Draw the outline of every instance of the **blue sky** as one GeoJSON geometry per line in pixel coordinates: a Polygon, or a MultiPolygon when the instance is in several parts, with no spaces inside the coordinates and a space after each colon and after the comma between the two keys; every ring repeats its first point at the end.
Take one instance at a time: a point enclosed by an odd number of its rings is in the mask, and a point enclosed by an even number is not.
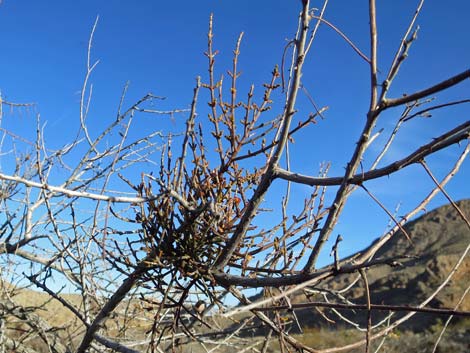
{"type": "MultiPolygon", "coordinates": [[[[126,102],[130,103],[148,92],[167,97],[161,108],[188,108],[196,76],[207,77],[207,60],[204,55],[209,14],[214,12],[215,47],[221,52],[217,58],[217,75],[222,75],[230,68],[233,48],[240,32],[244,31],[239,67],[244,72],[240,80],[242,93],[254,82],[260,95],[262,91],[261,84],[268,81],[274,65],[280,63],[285,44],[295,33],[300,1],[277,0],[263,1],[90,1],[44,1],[4,0],[0,6],[0,30],[2,34],[0,64],[0,89],[4,98],[10,101],[36,103],[34,110],[6,114],[3,121],[20,134],[33,132],[34,112],[40,112],[43,121],[47,121],[46,138],[50,147],[59,147],[74,137],[78,127],[78,111],[79,95],[85,71],[87,42],[94,20],[99,14],[99,23],[95,35],[92,58],[100,61],[91,79],[94,89],[90,120],[97,126],[114,118],[123,87],[128,80],[130,87],[126,102]]],[[[323,25],[305,67],[303,83],[319,106],[329,106],[326,118],[299,135],[292,149],[294,170],[315,175],[321,162],[332,162],[331,174],[336,175],[342,172],[357,140],[368,105],[368,67],[337,34],[323,25]]],[[[468,18],[470,3],[465,0],[447,2],[427,0],[417,22],[420,26],[419,36],[390,93],[392,97],[413,92],[470,68],[470,22],[468,18]]],[[[360,191],[347,204],[345,216],[336,230],[348,234],[344,241],[345,252],[357,250],[365,246],[385,229],[387,218],[369,198],[360,191]]],[[[385,162],[401,157],[453,126],[469,120],[470,104],[435,112],[432,119],[413,121],[403,130],[385,162]]],[[[380,0],[378,4],[379,50],[379,69],[384,76],[418,1],[398,0],[390,1],[380,0]]],[[[405,212],[431,187],[420,168],[412,167],[389,180],[389,184],[371,183],[369,188],[393,210],[400,201],[405,212]]],[[[350,37],[363,52],[368,53],[368,33],[367,2],[331,0],[325,17],[350,37]]],[[[470,197],[470,164],[467,160],[461,173],[449,186],[449,191],[455,199],[470,197]]],[[[437,175],[442,175],[460,149],[452,148],[430,161],[437,175]]],[[[466,82],[438,96],[436,102],[470,98],[470,84],[466,82]]],[[[142,129],[177,129],[184,116],[174,123],[143,116],[142,129]]],[[[380,120],[377,128],[391,129],[401,111],[393,109],[380,120]]],[[[304,95],[299,100],[299,117],[313,109],[304,95]]],[[[293,203],[300,202],[309,190],[300,186],[295,192],[293,203]]],[[[437,206],[446,201],[439,196],[432,205],[437,206]]],[[[320,7],[322,3],[313,1],[311,5],[320,7]]]]}

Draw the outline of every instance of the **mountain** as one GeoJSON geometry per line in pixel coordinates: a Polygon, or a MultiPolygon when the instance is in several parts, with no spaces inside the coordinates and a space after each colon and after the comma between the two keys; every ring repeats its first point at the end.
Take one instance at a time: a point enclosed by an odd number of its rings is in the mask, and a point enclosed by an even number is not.
{"type": "MultiPolygon", "coordinates": [[[[470,242],[470,229],[454,207],[449,204],[433,210],[406,224],[404,228],[410,236],[412,243],[402,234],[398,233],[376,253],[375,259],[389,259],[404,255],[409,258],[400,261],[401,266],[393,267],[382,265],[368,269],[367,274],[371,297],[371,303],[378,304],[401,305],[418,305],[437,289],[452,270],[455,265],[470,242]]],[[[427,306],[435,308],[454,308],[462,296],[465,290],[470,284],[470,254],[466,256],[451,280],[443,289],[427,306]]],[[[358,279],[359,274],[346,274],[335,278],[324,286],[330,289],[340,290],[357,281],[351,289],[341,294],[353,303],[362,304],[366,303],[363,281],[358,279]]],[[[436,322],[437,316],[428,314],[416,314],[412,319],[405,323],[404,327],[416,330],[420,330],[436,322]]],[[[298,311],[298,316],[305,325],[324,324],[324,320],[320,320],[315,309],[298,311]]],[[[470,200],[463,200],[455,203],[470,220],[470,200]]],[[[364,322],[366,314],[352,313],[348,311],[340,311],[347,317],[356,321],[364,322]]],[[[468,295],[459,306],[459,310],[470,310],[470,295],[468,295]]],[[[373,315],[375,323],[387,314],[373,311],[373,315]]],[[[339,317],[330,311],[323,311],[336,322],[339,317]]],[[[297,297],[293,301],[305,301],[305,297],[297,297]]],[[[337,298],[329,295],[329,300],[338,302],[337,298]]],[[[405,314],[395,314],[394,318],[399,317],[405,314]]],[[[323,296],[317,296],[316,300],[322,300],[323,296]]],[[[443,315],[442,320],[447,319],[443,315]]]]}

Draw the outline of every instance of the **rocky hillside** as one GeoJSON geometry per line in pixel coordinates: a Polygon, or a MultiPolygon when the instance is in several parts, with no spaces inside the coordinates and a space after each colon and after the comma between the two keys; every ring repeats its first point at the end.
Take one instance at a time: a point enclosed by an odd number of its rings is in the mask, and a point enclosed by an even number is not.
{"type": "MultiPolygon", "coordinates": [[[[403,234],[398,234],[393,238],[376,254],[376,258],[392,258],[398,255],[406,255],[410,258],[401,262],[403,266],[393,267],[385,265],[368,269],[367,274],[371,295],[371,302],[378,304],[417,305],[425,299],[441,284],[451,271],[470,242],[470,230],[452,205],[446,205],[429,212],[405,225],[405,229],[412,239],[412,245],[403,234]]],[[[464,291],[470,284],[470,255],[467,255],[450,282],[435,298],[428,306],[453,308],[461,298],[464,291]]],[[[418,314],[406,326],[417,330],[427,327],[435,321],[436,317],[428,314],[418,314]]],[[[363,283],[360,279],[348,292],[342,294],[356,303],[365,303],[363,283]]],[[[328,284],[328,288],[339,289],[345,288],[357,278],[358,274],[348,274],[340,277],[328,284]]],[[[466,216],[470,219],[470,200],[463,200],[456,203],[466,216]]],[[[299,312],[307,324],[317,321],[310,312],[299,312]]],[[[470,310],[470,294],[459,307],[459,310],[470,310]]],[[[358,313],[354,314],[356,321],[358,313]]],[[[380,320],[380,315],[374,314],[380,320]]]]}

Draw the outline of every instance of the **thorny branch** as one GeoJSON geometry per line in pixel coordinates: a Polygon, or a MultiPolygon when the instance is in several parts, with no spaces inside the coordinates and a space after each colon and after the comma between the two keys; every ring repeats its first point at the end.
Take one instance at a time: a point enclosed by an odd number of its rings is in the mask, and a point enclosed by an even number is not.
{"type": "MultiPolygon", "coordinates": [[[[328,0],[324,2],[318,17],[309,0],[303,0],[294,37],[288,40],[287,48],[259,93],[252,84],[244,96],[240,64],[243,32],[235,43],[228,83],[215,76],[218,54],[214,31],[214,16],[210,16],[207,42],[208,76],[197,77],[190,109],[159,110],[154,106],[164,98],[149,93],[126,108],[129,85],[125,85],[116,116],[99,132],[91,122],[92,89],[91,76],[98,62],[91,63],[91,51],[98,18],[94,23],[88,44],[86,71],[80,98],[78,131],[69,144],[53,151],[47,147],[39,115],[32,140],[16,135],[2,119],[0,146],[3,169],[0,174],[0,254],[3,278],[12,278],[11,284],[2,283],[1,309],[5,317],[20,317],[27,325],[19,347],[28,351],[28,337],[37,334],[49,351],[65,352],[61,343],[66,336],[72,350],[82,353],[107,349],[123,352],[136,352],[145,349],[150,352],[178,351],[185,345],[198,345],[209,352],[226,345],[255,348],[255,342],[247,343],[243,335],[253,326],[270,333],[259,345],[266,352],[275,338],[283,351],[334,352],[364,345],[369,352],[375,339],[383,337],[416,313],[469,316],[467,311],[427,306],[457,273],[470,249],[466,247],[449,273],[426,299],[412,305],[374,304],[369,272],[380,266],[404,266],[411,257],[375,258],[381,249],[400,234],[415,242],[404,225],[441,192],[470,229],[468,217],[444,188],[461,167],[470,150],[470,121],[460,122],[394,159],[390,151],[398,135],[419,117],[452,106],[465,109],[469,97],[431,105],[432,97],[470,78],[469,70],[398,98],[386,97],[417,38],[416,22],[424,1],[420,1],[409,23],[382,84],[379,66],[384,65],[378,45],[380,41],[375,0],[369,0],[368,56],[326,16],[328,0]],[[313,44],[326,24],[353,48],[368,67],[369,97],[366,111],[362,113],[362,127],[342,175],[327,176],[331,163],[324,163],[318,174],[291,171],[298,155],[292,151],[296,138],[303,145],[308,165],[322,162],[321,146],[315,144],[315,124],[331,124],[326,108],[315,105],[315,93],[302,78],[308,67],[313,44]],[[341,257],[343,243],[352,235],[340,233],[332,249],[333,264],[321,267],[317,264],[345,211],[347,200],[358,190],[363,190],[390,220],[389,229],[368,248],[355,256],[341,257]],[[304,329],[295,311],[313,308],[367,311],[366,321],[349,321],[356,328],[365,327],[366,339],[341,347],[322,349],[305,344],[288,332],[293,327],[304,329]],[[420,165],[436,186],[403,216],[394,214],[375,193],[370,181],[388,183],[388,177],[414,165],[420,165]],[[170,115],[181,126],[180,134],[166,134],[153,126],[134,140],[130,139],[141,114],[170,115]],[[55,330],[34,313],[56,301],[68,309],[73,319],[55,330]],[[29,309],[11,306],[20,285],[38,287],[48,300],[29,309]],[[366,304],[357,304],[349,294],[356,281],[339,290],[333,283],[346,274],[362,275],[366,304]],[[439,183],[428,161],[443,151],[458,151],[449,163],[447,174],[439,183]],[[385,143],[380,141],[387,128],[376,129],[385,113],[392,115],[394,106],[403,110],[385,143]],[[53,286],[57,279],[78,293],[79,303],[65,296],[53,286]],[[407,312],[404,316],[391,315],[374,324],[378,311],[407,312]],[[261,287],[260,297],[250,300],[244,290],[261,287]],[[296,194],[300,187],[307,196],[302,201],[296,194]],[[324,293],[324,301],[317,301],[315,293],[324,293]],[[328,301],[326,293],[333,296],[338,301],[328,301]],[[306,110],[302,98],[312,104],[306,110]],[[208,109],[198,102],[208,100],[208,109]],[[388,156],[388,165],[378,165],[388,156]],[[285,192],[278,196],[279,184],[285,192]]],[[[29,106],[0,99],[0,105],[14,110],[29,106]]],[[[2,340],[3,331],[0,324],[0,347],[11,347],[12,340],[2,340]]],[[[328,312],[319,315],[331,323],[328,312]]]]}

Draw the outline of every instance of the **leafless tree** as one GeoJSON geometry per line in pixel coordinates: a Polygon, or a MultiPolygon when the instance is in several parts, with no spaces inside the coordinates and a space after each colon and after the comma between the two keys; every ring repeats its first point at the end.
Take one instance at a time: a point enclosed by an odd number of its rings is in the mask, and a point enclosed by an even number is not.
{"type": "MultiPolygon", "coordinates": [[[[366,271],[374,266],[398,264],[401,258],[376,259],[374,255],[391,239],[401,233],[408,237],[403,225],[427,205],[436,194],[443,193],[458,208],[444,189],[469,153],[470,120],[458,125],[391,163],[380,164],[404,126],[431,111],[469,103],[469,99],[433,105],[431,98],[469,78],[469,70],[396,98],[388,94],[417,37],[416,21],[424,1],[419,2],[390,64],[379,61],[375,0],[369,0],[369,49],[362,50],[324,16],[328,1],[315,10],[308,0],[302,0],[296,33],[258,96],[253,85],[246,94],[238,91],[240,45],[242,34],[236,42],[232,67],[228,72],[228,83],[215,76],[216,54],[213,39],[212,17],[209,23],[207,55],[209,76],[197,79],[190,108],[159,112],[153,104],[163,98],[149,93],[126,109],[126,85],[115,117],[103,131],[96,131],[88,121],[89,106],[93,104],[90,78],[96,65],[91,59],[91,48],[96,22],[90,37],[86,73],[80,99],[79,130],[74,141],[54,151],[45,143],[44,128],[38,115],[34,139],[16,135],[5,120],[1,120],[1,243],[2,279],[0,342],[3,351],[32,351],[31,340],[53,352],[149,351],[154,352],[181,351],[194,342],[207,352],[222,351],[228,345],[265,352],[276,339],[281,351],[334,352],[362,346],[369,352],[372,341],[385,335],[419,311],[439,312],[426,306],[450,280],[470,249],[466,248],[448,276],[428,299],[412,307],[371,304],[366,271]],[[341,176],[328,176],[329,164],[323,165],[317,175],[304,175],[290,169],[290,161],[297,156],[288,153],[296,135],[313,133],[307,128],[322,119],[322,124],[333,124],[326,115],[327,107],[317,107],[307,91],[308,83],[301,81],[320,26],[328,26],[338,33],[369,68],[370,96],[367,112],[359,112],[358,124],[363,126],[341,176]],[[286,330],[288,320],[301,327],[294,310],[304,307],[364,310],[368,315],[363,338],[356,343],[324,349],[305,344],[286,330]],[[341,237],[334,232],[349,197],[362,189],[390,218],[392,225],[368,250],[357,257],[340,258],[341,237]],[[388,182],[389,176],[413,164],[420,165],[436,187],[400,219],[368,188],[368,181],[388,182]],[[180,135],[156,130],[133,140],[128,137],[138,114],[185,117],[180,135]],[[367,303],[354,304],[336,287],[328,290],[335,302],[319,301],[308,293],[328,291],[327,285],[344,273],[357,273],[366,291],[367,303]],[[437,180],[426,159],[457,143],[462,145],[443,180],[437,180]],[[58,303],[66,309],[70,319],[58,326],[51,326],[39,310],[50,302],[58,303]],[[46,302],[26,307],[18,303],[19,287],[27,287],[44,292],[46,302]],[[372,326],[371,315],[374,310],[407,311],[405,316],[372,326]],[[302,206],[290,207],[290,192],[297,184],[311,188],[302,206]],[[400,108],[394,129],[388,131],[375,128],[384,113],[400,108]],[[311,112],[301,114],[296,106],[299,94],[312,101],[311,112]],[[243,333],[255,323],[265,335],[248,341],[243,333]],[[331,252],[333,264],[319,268],[319,255],[331,252]],[[263,203],[271,199],[279,204],[279,212],[271,212],[263,203]],[[263,289],[261,298],[249,299],[253,289],[263,289]],[[201,95],[208,96],[208,109],[198,104],[201,95]],[[286,186],[284,195],[273,190],[273,184],[286,186]],[[69,296],[62,293],[71,289],[79,295],[69,296]],[[379,67],[391,67],[379,74],[379,67]],[[57,289],[57,282],[67,284],[57,289]]],[[[34,112],[35,107],[1,100],[2,115],[6,109],[34,112]]],[[[466,314],[450,308],[445,314],[466,314]]],[[[467,217],[460,211],[463,221],[470,227],[467,217]]]]}

